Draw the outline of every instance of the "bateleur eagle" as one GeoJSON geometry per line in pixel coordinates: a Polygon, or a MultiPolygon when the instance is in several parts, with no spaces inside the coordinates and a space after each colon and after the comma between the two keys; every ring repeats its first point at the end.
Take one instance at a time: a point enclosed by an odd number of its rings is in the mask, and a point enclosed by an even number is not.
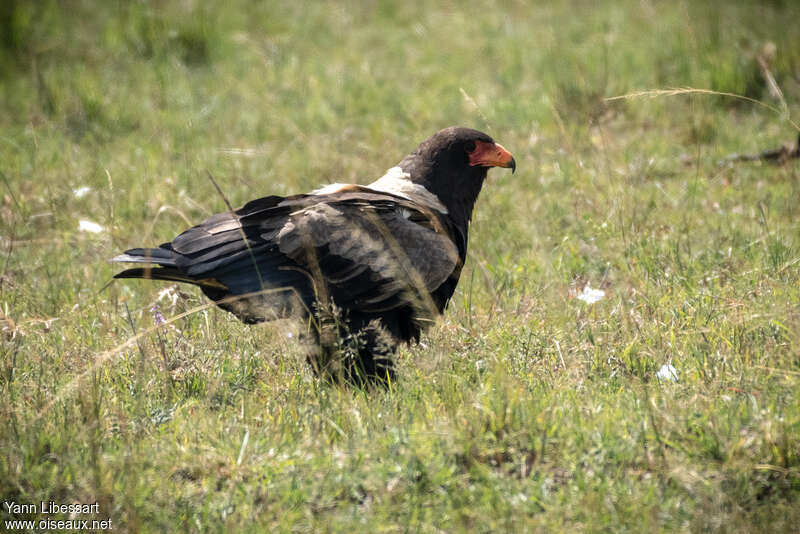
{"type": "Polygon", "coordinates": [[[251,201],[236,211],[216,214],[156,248],[134,248],[111,260],[146,265],[119,272],[114,278],[139,278],[183,282],[198,286],[217,305],[248,324],[294,316],[304,319],[316,343],[309,360],[318,374],[362,383],[366,381],[384,382],[393,376],[392,356],[400,342],[418,341],[421,329],[444,310],[455,289],[466,256],[469,225],[473,208],[490,166],[516,169],[512,154],[486,134],[469,128],[451,127],[436,133],[370,185],[332,184],[309,193],[285,197],[271,196],[251,201]]]}

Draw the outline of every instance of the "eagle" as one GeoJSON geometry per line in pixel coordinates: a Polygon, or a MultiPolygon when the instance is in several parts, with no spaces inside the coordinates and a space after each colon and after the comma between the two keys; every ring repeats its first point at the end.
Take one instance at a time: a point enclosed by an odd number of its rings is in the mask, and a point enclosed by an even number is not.
{"type": "Polygon", "coordinates": [[[434,134],[378,179],[368,185],[334,183],[308,193],[289,196],[269,196],[248,202],[243,207],[214,215],[156,248],[131,248],[110,261],[140,265],[115,274],[118,279],[148,279],[187,283],[198,286],[216,305],[249,324],[293,317],[302,319],[313,342],[307,359],[318,375],[356,383],[387,383],[394,379],[393,355],[400,344],[419,340],[420,332],[444,311],[455,290],[466,257],[469,227],[475,203],[490,167],[517,168],[511,153],[485,133],[465,127],[449,127],[434,134]]]}

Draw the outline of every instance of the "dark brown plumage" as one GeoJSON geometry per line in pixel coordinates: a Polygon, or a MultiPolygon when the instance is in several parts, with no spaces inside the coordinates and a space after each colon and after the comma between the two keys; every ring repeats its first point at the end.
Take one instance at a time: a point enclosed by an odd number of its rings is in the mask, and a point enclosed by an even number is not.
{"type": "Polygon", "coordinates": [[[485,134],[472,129],[451,127],[436,133],[371,185],[334,184],[310,193],[287,197],[271,196],[249,202],[238,210],[215,215],[156,248],[136,248],[116,257],[111,261],[147,264],[118,273],[115,278],[146,278],[190,283],[199,286],[208,297],[247,324],[294,316],[306,320],[319,348],[309,359],[316,371],[357,381],[373,379],[383,380],[392,375],[392,356],[398,343],[417,340],[424,325],[444,310],[456,287],[466,254],[468,229],[473,207],[490,166],[515,167],[513,156],[485,134]]]}

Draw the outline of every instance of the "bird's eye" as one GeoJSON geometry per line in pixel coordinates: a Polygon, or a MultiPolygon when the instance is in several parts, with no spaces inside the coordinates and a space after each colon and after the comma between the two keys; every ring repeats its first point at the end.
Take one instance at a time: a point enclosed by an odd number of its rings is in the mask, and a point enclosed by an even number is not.
{"type": "Polygon", "coordinates": [[[476,143],[473,141],[468,141],[465,145],[465,152],[470,153],[474,151],[476,147],[476,143]]]}

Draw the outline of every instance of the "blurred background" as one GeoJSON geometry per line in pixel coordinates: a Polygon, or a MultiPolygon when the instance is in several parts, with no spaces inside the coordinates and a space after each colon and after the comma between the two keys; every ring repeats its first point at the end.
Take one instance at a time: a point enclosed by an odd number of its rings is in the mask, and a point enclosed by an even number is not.
{"type": "MultiPolygon", "coordinates": [[[[569,202],[580,202],[574,183],[597,171],[602,179],[617,164],[631,181],[672,173],[676,162],[712,163],[732,152],[757,152],[795,138],[791,127],[780,115],[742,100],[712,96],[607,101],[603,99],[645,89],[693,87],[757,98],[786,113],[796,109],[800,84],[799,30],[785,23],[798,13],[794,2],[587,2],[371,2],[157,2],[27,1],[5,0],[0,8],[0,121],[5,139],[0,148],[6,180],[15,184],[17,199],[27,216],[41,211],[50,214],[32,223],[74,232],[81,217],[107,227],[115,249],[132,244],[127,236],[153,232],[155,241],[172,238],[176,226],[220,210],[223,206],[203,172],[214,173],[235,206],[257,196],[304,191],[327,182],[370,182],[435,131],[451,124],[483,129],[512,149],[524,173],[496,184],[488,207],[477,211],[478,220],[511,211],[510,220],[538,219],[520,224],[527,240],[534,229],[562,218],[569,202]],[[768,84],[767,70],[784,93],[777,96],[768,84]],[[162,225],[147,225],[164,206],[162,225]],[[542,194],[555,198],[537,211],[542,194]]],[[[616,196],[618,180],[591,192],[616,196]]],[[[499,250],[531,250],[500,240],[499,250]]]]}
{"type": "Polygon", "coordinates": [[[419,530],[563,529],[763,531],[798,520],[800,410],[796,399],[800,295],[797,164],[720,163],[732,153],[756,153],[795,141],[800,85],[800,3],[793,1],[584,1],[336,2],[3,0],[0,4],[0,306],[7,322],[3,348],[0,495],[20,501],[95,502],[129,531],[271,528],[301,530],[372,527],[419,530]],[[205,174],[211,172],[234,207],[261,196],[302,192],[329,182],[372,182],[433,132],[453,124],[483,129],[515,154],[517,174],[491,172],[473,220],[469,259],[450,310],[421,346],[403,350],[398,391],[365,395],[315,384],[283,327],[247,328],[209,309],[126,346],[134,334],[153,327],[152,306],[157,303],[168,318],[206,302],[192,289],[128,282],[101,290],[114,272],[107,259],[131,246],[156,245],[226,206],[205,174]],[[607,100],[643,90],[689,87],[738,95],[681,94],[607,100]],[[677,372],[666,388],[656,374],[667,364],[677,372]]]}

